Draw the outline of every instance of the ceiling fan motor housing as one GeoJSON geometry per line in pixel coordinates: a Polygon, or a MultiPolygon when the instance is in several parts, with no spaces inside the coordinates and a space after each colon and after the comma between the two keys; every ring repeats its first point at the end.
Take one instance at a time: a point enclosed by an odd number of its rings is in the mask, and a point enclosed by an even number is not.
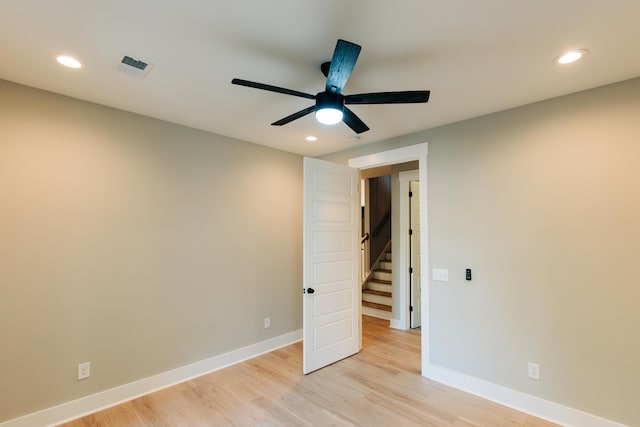
{"type": "Polygon", "coordinates": [[[344,97],[342,94],[325,91],[317,94],[316,97],[316,110],[319,110],[327,108],[335,109],[343,112],[344,101],[344,97]]]}
{"type": "Polygon", "coordinates": [[[321,124],[332,125],[344,120],[344,96],[339,93],[324,91],[326,92],[321,92],[316,95],[316,101],[315,112],[316,118],[321,124]]]}

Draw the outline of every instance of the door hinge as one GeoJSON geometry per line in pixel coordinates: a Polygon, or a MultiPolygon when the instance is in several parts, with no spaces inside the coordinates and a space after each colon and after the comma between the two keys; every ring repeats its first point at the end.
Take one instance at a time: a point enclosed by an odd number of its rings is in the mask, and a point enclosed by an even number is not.
{"type": "Polygon", "coordinates": [[[413,230],[411,229],[409,229],[409,235],[411,236],[413,234],[413,230]]]}
{"type": "Polygon", "coordinates": [[[413,194],[412,191],[409,191],[409,197],[412,197],[413,194]]]}
{"type": "Polygon", "coordinates": [[[413,312],[413,306],[408,307],[410,308],[410,312],[413,312]]]}
{"type": "Polygon", "coordinates": [[[409,269],[409,273],[412,274],[413,273],[413,269],[411,266],[409,269]]]}

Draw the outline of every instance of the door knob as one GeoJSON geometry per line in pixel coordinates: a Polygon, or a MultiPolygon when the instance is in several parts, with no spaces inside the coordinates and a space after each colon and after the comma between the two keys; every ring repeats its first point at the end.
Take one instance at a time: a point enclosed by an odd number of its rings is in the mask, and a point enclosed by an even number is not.
{"type": "Polygon", "coordinates": [[[312,288],[307,288],[307,292],[308,294],[312,294],[316,291],[312,288]]]}

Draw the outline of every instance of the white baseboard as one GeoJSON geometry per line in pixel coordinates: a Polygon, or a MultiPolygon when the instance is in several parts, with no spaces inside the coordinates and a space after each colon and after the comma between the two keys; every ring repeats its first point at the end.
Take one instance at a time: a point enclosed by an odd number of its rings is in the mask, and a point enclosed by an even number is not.
{"type": "Polygon", "coordinates": [[[436,365],[430,364],[427,370],[426,376],[433,380],[453,387],[537,417],[568,427],[628,427],[628,426],[549,401],[463,374],[436,365]]]}
{"type": "Polygon", "coordinates": [[[101,392],[4,422],[0,422],[0,427],[21,427],[50,426],[66,422],[97,411],[101,410],[188,380],[241,362],[302,340],[302,329],[293,332],[188,365],[101,392]]]}
{"type": "Polygon", "coordinates": [[[405,327],[404,322],[400,321],[402,320],[395,319],[391,319],[390,322],[390,327],[396,329],[403,330],[407,330],[410,328],[405,327]]]}

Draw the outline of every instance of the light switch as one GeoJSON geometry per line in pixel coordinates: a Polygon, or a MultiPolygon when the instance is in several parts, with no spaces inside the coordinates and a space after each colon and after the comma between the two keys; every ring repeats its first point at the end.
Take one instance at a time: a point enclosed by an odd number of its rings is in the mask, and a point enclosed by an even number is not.
{"type": "Polygon", "coordinates": [[[434,268],[432,271],[432,277],[434,281],[437,281],[448,282],[449,278],[449,273],[447,269],[440,269],[434,268]]]}

